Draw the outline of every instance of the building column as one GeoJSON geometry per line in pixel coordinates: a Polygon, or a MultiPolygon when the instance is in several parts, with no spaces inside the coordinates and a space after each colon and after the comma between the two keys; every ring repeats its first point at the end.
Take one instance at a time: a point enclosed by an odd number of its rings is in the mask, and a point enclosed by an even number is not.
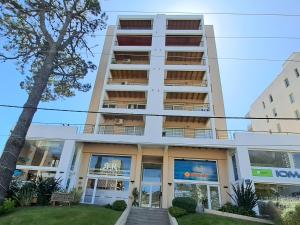
{"type": "MultiPolygon", "coordinates": [[[[253,182],[253,179],[251,166],[249,154],[248,149],[247,147],[239,146],[238,146],[236,150],[236,158],[238,170],[239,183],[240,185],[243,181],[245,186],[246,185],[245,181],[248,180],[249,180],[253,182]]],[[[257,205],[253,210],[259,215],[259,210],[257,205]]],[[[253,184],[252,188],[255,192],[255,188],[254,183],[251,184],[253,184]]]]}
{"type": "Polygon", "coordinates": [[[168,169],[169,171],[168,165],[169,167],[168,147],[169,146],[166,146],[164,150],[163,157],[163,166],[162,170],[163,174],[162,179],[162,208],[168,208],[168,203],[169,185],[169,173],[168,169]]]}
{"type": "Polygon", "coordinates": [[[66,140],[64,143],[64,144],[61,155],[60,160],[55,177],[56,179],[60,179],[61,182],[60,183],[62,188],[66,188],[67,182],[68,179],[71,166],[73,157],[75,150],[75,146],[76,142],[73,140],[66,140]]]}
{"type": "Polygon", "coordinates": [[[82,156],[82,152],[83,144],[80,144],[77,149],[76,148],[74,154],[76,154],[76,158],[75,160],[74,167],[70,174],[71,176],[71,177],[68,190],[70,191],[71,190],[76,187],[76,183],[77,184],[80,171],[80,168],[82,156]]]}
{"type": "Polygon", "coordinates": [[[135,171],[135,175],[133,179],[135,181],[134,183],[134,187],[138,187],[137,188],[140,193],[141,189],[141,181],[142,159],[142,149],[140,145],[138,145],[138,151],[136,156],[135,171]]]}

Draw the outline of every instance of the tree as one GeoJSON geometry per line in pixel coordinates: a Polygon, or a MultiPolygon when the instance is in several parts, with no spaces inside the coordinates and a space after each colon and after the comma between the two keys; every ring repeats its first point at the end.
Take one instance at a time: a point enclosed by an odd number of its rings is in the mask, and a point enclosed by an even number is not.
{"type": "Polygon", "coordinates": [[[92,62],[86,60],[82,55],[84,53],[92,55],[91,47],[88,43],[88,38],[94,35],[97,30],[105,29],[107,17],[105,13],[101,12],[99,0],[0,0],[0,61],[13,60],[16,62],[18,70],[25,75],[25,79],[20,83],[20,87],[28,92],[28,98],[13,130],[4,148],[0,161],[0,204],[4,199],[14,171],[16,167],[17,159],[24,144],[26,135],[40,101],[52,101],[61,98],[74,96],[76,91],[87,92],[92,86],[88,83],[81,83],[88,72],[97,68],[92,62]]]}

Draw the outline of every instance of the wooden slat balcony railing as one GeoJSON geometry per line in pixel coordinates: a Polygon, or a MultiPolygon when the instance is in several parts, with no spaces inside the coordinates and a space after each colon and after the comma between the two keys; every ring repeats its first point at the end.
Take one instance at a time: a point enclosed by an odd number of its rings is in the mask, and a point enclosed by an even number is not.
{"type": "Polygon", "coordinates": [[[142,126],[125,126],[107,125],[100,125],[98,131],[99,134],[103,134],[120,135],[133,135],[140,136],[144,135],[144,127],[142,126]]]}
{"type": "Polygon", "coordinates": [[[172,104],[166,103],[164,106],[164,110],[178,110],[195,111],[201,111],[205,112],[210,111],[210,107],[209,103],[191,104],[179,104],[181,103],[176,104],[172,104]]]}
{"type": "Polygon", "coordinates": [[[205,129],[199,128],[199,129],[181,128],[164,128],[163,131],[162,136],[165,137],[173,137],[192,138],[197,138],[211,139],[213,138],[213,134],[211,129],[205,129]]]}
{"type": "Polygon", "coordinates": [[[123,79],[125,80],[120,79],[116,79],[108,78],[107,80],[107,84],[116,85],[147,85],[148,83],[148,81],[144,79],[133,79],[135,80],[131,79],[129,80],[123,79]]]}
{"type": "Polygon", "coordinates": [[[207,87],[208,85],[208,84],[207,80],[203,80],[199,82],[200,81],[194,80],[177,80],[165,79],[164,84],[165,82],[165,86],[194,86],[207,87]]]}

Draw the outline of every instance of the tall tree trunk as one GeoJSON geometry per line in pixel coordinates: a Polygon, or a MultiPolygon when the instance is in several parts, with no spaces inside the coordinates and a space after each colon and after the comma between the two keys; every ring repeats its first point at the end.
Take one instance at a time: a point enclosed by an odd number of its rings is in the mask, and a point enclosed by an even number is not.
{"type": "Polygon", "coordinates": [[[7,141],[0,159],[0,204],[4,201],[14,172],[16,168],[16,164],[21,150],[23,148],[28,130],[33,118],[44,91],[47,85],[53,67],[53,63],[56,53],[56,49],[52,48],[49,52],[49,54],[46,58],[43,65],[36,75],[35,78],[33,87],[24,106],[23,110],[8,140],[7,141]]]}

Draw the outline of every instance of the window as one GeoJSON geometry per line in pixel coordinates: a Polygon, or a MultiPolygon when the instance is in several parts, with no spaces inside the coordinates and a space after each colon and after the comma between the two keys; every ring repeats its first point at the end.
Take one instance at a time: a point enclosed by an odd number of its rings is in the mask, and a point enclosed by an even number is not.
{"type": "Polygon", "coordinates": [[[105,126],[100,126],[100,128],[99,133],[102,134],[114,134],[114,126],[110,125],[103,125],[105,126]]]}
{"type": "Polygon", "coordinates": [[[164,130],[164,135],[167,137],[184,137],[184,129],[182,128],[167,128],[165,129],[164,130]]]}
{"type": "Polygon", "coordinates": [[[297,79],[298,78],[300,77],[300,74],[297,68],[294,69],[297,79]]]}
{"type": "Polygon", "coordinates": [[[272,104],[273,100],[273,97],[270,93],[269,98],[269,100],[272,104]]]}
{"type": "Polygon", "coordinates": [[[212,138],[212,135],[211,130],[199,129],[195,129],[195,138],[212,138]]]}
{"type": "Polygon", "coordinates": [[[51,177],[55,177],[56,173],[56,171],[46,171],[36,170],[16,169],[14,172],[13,176],[16,178],[17,178],[22,181],[34,181],[39,177],[41,176],[46,178],[51,177]]]}
{"type": "Polygon", "coordinates": [[[298,169],[300,169],[300,153],[291,153],[293,158],[294,163],[294,167],[298,169]]]}
{"type": "Polygon", "coordinates": [[[234,176],[235,180],[238,180],[239,179],[238,174],[237,166],[236,157],[235,155],[232,155],[232,161],[234,176]]]}
{"type": "Polygon", "coordinates": [[[128,109],[145,109],[146,107],[146,105],[144,104],[128,104],[128,109]]]}
{"type": "Polygon", "coordinates": [[[90,161],[89,170],[89,174],[103,175],[108,176],[116,176],[120,177],[125,176],[129,177],[130,175],[131,161],[131,157],[119,156],[108,156],[96,155],[92,155],[90,161]]]}
{"type": "Polygon", "coordinates": [[[36,166],[53,167],[57,167],[59,163],[64,143],[65,142],[57,141],[46,141],[42,140],[44,141],[27,141],[22,149],[17,162],[17,165],[36,166]]]}
{"type": "Polygon", "coordinates": [[[289,94],[290,103],[293,104],[295,101],[293,93],[289,94]]]}
{"type": "Polygon", "coordinates": [[[274,118],[275,117],[278,115],[276,109],[277,108],[273,108],[272,110],[274,118]]]}
{"type": "Polygon", "coordinates": [[[260,200],[272,200],[277,201],[280,199],[282,199],[286,201],[286,198],[295,198],[300,197],[300,186],[298,185],[284,185],[278,184],[280,185],[274,184],[265,184],[255,183],[255,191],[260,200]]]}
{"type": "Polygon", "coordinates": [[[266,108],[264,100],[262,103],[264,110],[266,108]]]}
{"type": "Polygon", "coordinates": [[[286,168],[290,168],[290,166],[289,157],[287,152],[269,151],[263,151],[253,150],[249,150],[249,154],[251,166],[264,167],[271,167],[286,168]]]}
{"type": "Polygon", "coordinates": [[[288,78],[286,78],[285,80],[284,78],[285,87],[288,87],[290,85],[289,82],[288,78]]]}
{"type": "Polygon", "coordinates": [[[116,108],[116,105],[114,104],[103,104],[103,108],[116,108]]]}
{"type": "Polygon", "coordinates": [[[275,126],[277,126],[277,130],[278,132],[282,132],[281,125],[279,123],[275,126]]]}
{"type": "Polygon", "coordinates": [[[295,110],[295,114],[296,118],[300,119],[300,112],[297,110],[295,110]]]}

